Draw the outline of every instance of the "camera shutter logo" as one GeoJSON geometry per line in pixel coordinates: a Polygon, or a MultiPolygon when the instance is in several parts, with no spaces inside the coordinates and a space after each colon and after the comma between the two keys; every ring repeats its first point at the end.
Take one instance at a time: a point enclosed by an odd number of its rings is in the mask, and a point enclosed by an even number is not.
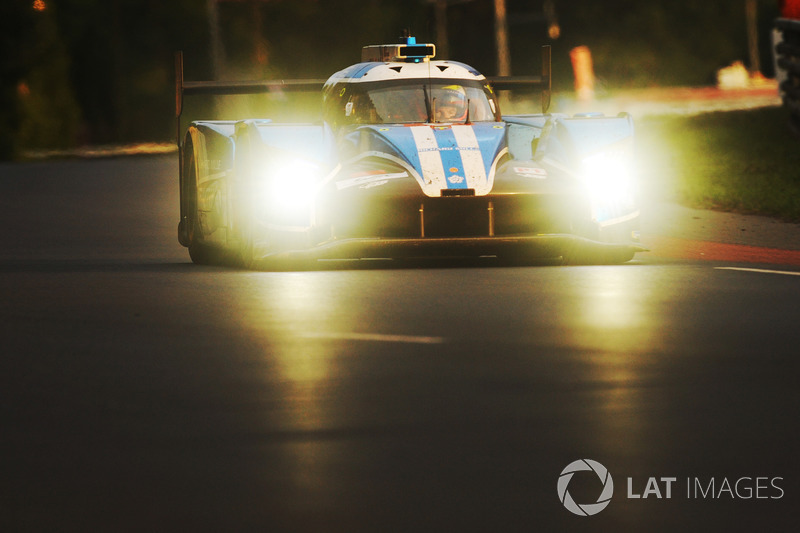
{"type": "Polygon", "coordinates": [[[579,516],[591,516],[600,512],[609,504],[613,494],[613,481],[611,476],[607,469],[601,464],[591,459],[581,459],[570,463],[560,474],[557,487],[560,500],[567,510],[579,516]],[[567,489],[570,482],[574,474],[579,471],[589,471],[593,471],[598,477],[603,484],[602,492],[595,503],[579,504],[574,501],[567,489]]]}

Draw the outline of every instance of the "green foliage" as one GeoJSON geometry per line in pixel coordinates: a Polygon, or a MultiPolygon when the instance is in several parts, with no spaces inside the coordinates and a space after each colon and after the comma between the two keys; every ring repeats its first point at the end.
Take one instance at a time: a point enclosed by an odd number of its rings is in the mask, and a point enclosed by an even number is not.
{"type": "Polygon", "coordinates": [[[694,207],[718,209],[773,216],[790,221],[800,221],[800,140],[790,132],[786,110],[778,107],[754,110],[712,113],[691,117],[662,117],[639,120],[637,131],[640,146],[647,155],[642,162],[642,168],[651,183],[658,182],[658,187],[681,202],[694,207]]]}

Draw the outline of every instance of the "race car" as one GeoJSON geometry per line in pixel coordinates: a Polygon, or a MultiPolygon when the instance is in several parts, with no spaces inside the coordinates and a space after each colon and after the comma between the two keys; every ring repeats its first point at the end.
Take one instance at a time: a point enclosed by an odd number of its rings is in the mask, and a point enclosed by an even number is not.
{"type": "Polygon", "coordinates": [[[419,44],[414,37],[403,37],[399,43],[363,47],[361,62],[333,74],[329,79],[252,82],[184,82],[181,54],[176,55],[180,199],[179,241],[196,264],[233,263],[249,268],[267,268],[287,262],[311,263],[321,260],[381,258],[494,257],[513,260],[573,263],[623,263],[644,249],[639,242],[639,218],[632,167],[633,123],[630,116],[548,114],[550,82],[549,47],[544,48],[542,76],[524,78],[487,78],[465,63],[435,59],[435,44],[419,44]],[[267,93],[274,91],[321,90],[323,117],[318,123],[274,122],[268,119],[192,121],[183,135],[180,119],[185,95],[267,93]],[[496,91],[530,84],[543,92],[541,114],[502,115],[496,91]]]}

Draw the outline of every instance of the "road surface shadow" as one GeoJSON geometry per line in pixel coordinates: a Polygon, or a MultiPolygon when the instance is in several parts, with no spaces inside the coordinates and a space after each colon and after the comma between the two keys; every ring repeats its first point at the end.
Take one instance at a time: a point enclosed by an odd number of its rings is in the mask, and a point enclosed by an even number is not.
{"type": "MultiPolygon", "coordinates": [[[[197,267],[189,262],[141,262],[119,261],[63,260],[55,260],[40,259],[36,260],[0,260],[0,273],[117,273],[176,273],[197,271],[197,267]]],[[[204,267],[203,271],[216,270],[222,271],[229,270],[223,267],[204,267]]]]}

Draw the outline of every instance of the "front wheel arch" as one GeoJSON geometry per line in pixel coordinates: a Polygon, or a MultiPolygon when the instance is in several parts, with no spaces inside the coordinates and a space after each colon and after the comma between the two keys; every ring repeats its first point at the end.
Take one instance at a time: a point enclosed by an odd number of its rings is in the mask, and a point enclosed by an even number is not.
{"type": "Polygon", "coordinates": [[[182,220],[182,237],[185,241],[192,262],[204,265],[225,263],[225,253],[216,247],[205,242],[203,235],[199,214],[198,185],[198,148],[199,132],[191,127],[186,136],[186,141],[184,145],[183,166],[183,180],[181,194],[182,220]]]}

